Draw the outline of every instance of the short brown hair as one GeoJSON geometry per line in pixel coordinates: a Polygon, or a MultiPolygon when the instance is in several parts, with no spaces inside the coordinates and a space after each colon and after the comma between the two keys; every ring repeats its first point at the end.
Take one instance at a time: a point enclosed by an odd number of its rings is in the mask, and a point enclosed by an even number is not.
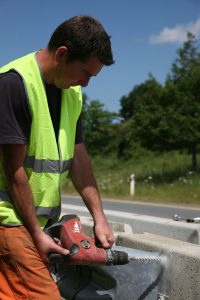
{"type": "Polygon", "coordinates": [[[69,54],[68,61],[79,60],[84,62],[91,56],[97,56],[101,63],[108,66],[114,63],[112,51],[111,46],[110,37],[104,29],[101,23],[95,19],[89,16],[76,16],[67,20],[57,27],[57,28],[53,33],[49,41],[48,46],[48,51],[54,51],[61,46],[65,46],[69,49],[69,54]]]}

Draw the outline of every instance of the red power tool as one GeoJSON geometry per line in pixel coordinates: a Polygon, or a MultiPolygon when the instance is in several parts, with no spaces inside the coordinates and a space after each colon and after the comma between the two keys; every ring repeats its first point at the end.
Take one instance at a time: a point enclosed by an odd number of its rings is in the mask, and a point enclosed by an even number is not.
{"type": "Polygon", "coordinates": [[[72,265],[121,265],[125,264],[129,262],[129,257],[127,253],[123,251],[118,251],[109,249],[105,249],[96,245],[95,239],[85,235],[80,220],[77,215],[64,215],[60,221],[45,229],[45,232],[51,236],[52,238],[56,238],[60,240],[62,246],[70,251],[69,255],[61,255],[57,253],[49,253],[49,259],[51,263],[66,263],[72,265]]]}

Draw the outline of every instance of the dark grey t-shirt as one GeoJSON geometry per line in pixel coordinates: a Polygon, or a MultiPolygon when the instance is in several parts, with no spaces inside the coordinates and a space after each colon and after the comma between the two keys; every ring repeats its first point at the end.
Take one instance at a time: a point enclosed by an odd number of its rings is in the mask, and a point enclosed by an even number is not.
{"type": "MultiPolygon", "coordinates": [[[[31,125],[31,114],[28,101],[21,76],[14,71],[11,71],[0,75],[0,144],[28,144],[29,140],[30,131],[31,125]]],[[[54,130],[58,137],[59,123],[60,119],[61,97],[61,90],[53,85],[46,84],[46,91],[49,108],[54,130]]],[[[83,142],[82,127],[81,120],[80,116],[77,122],[75,142],[77,144],[83,142]]]]}

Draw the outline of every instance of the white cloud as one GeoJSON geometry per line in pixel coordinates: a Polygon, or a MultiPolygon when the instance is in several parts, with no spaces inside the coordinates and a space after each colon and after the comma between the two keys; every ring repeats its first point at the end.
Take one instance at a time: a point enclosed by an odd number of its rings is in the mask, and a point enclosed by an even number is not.
{"type": "Polygon", "coordinates": [[[190,32],[194,34],[197,39],[200,35],[200,18],[198,18],[196,22],[191,22],[185,25],[177,25],[176,27],[172,28],[165,27],[158,35],[153,35],[149,38],[149,42],[152,44],[172,43],[182,43],[186,40],[187,36],[187,33],[190,32]]]}

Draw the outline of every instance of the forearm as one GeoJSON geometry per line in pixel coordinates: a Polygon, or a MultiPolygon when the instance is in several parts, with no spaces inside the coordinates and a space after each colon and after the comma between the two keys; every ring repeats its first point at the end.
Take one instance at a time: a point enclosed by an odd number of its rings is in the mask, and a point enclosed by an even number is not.
{"type": "Polygon", "coordinates": [[[101,242],[102,246],[106,248],[111,247],[115,239],[106,217],[103,210],[99,192],[97,186],[95,178],[93,174],[92,167],[84,145],[80,144],[81,145],[76,145],[74,159],[70,171],[70,175],[74,185],[84,201],[93,218],[94,222],[94,232],[97,239],[101,242]]]}
{"type": "Polygon", "coordinates": [[[23,223],[26,227],[32,236],[36,232],[40,230],[39,222],[38,221],[33,203],[32,194],[29,184],[27,175],[23,166],[23,163],[26,156],[27,149],[27,145],[15,145],[10,144],[6,145],[1,145],[0,152],[7,188],[12,198],[12,203],[20,217],[23,223]]]}
{"type": "Polygon", "coordinates": [[[33,238],[34,239],[41,231],[41,229],[37,218],[33,201],[32,194],[29,184],[27,176],[23,167],[18,168],[14,173],[12,170],[7,169],[6,173],[7,181],[8,188],[12,197],[13,204],[14,206],[21,218],[23,223],[33,238]]]}
{"type": "Polygon", "coordinates": [[[82,194],[81,194],[85,204],[90,212],[92,216],[95,223],[98,221],[104,220],[106,218],[104,213],[101,200],[98,191],[95,187],[89,186],[87,187],[85,187],[85,188],[82,194]]]}
{"type": "Polygon", "coordinates": [[[95,222],[101,219],[105,219],[104,211],[103,210],[100,196],[95,178],[93,173],[92,166],[87,153],[83,145],[78,145],[75,150],[75,154],[70,172],[70,176],[73,183],[77,191],[78,191],[91,214],[95,222]]]}
{"type": "Polygon", "coordinates": [[[48,252],[57,252],[61,254],[68,254],[69,251],[62,248],[54,243],[54,241],[47,235],[44,232],[40,227],[38,219],[36,214],[35,209],[32,193],[26,173],[23,164],[26,153],[26,146],[22,145],[3,145],[1,151],[3,159],[3,163],[4,171],[8,189],[10,193],[12,198],[13,204],[23,223],[26,228],[29,232],[38,251],[40,255],[44,261],[48,261],[48,252]]]}

